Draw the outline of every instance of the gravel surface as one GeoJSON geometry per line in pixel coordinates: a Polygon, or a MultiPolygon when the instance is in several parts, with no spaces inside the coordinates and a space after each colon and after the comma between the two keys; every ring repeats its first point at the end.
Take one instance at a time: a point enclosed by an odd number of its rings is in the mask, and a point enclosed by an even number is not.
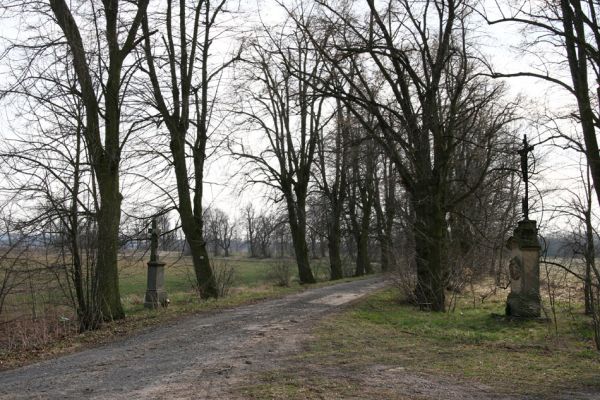
{"type": "MultiPolygon", "coordinates": [[[[475,400],[483,399],[506,400],[523,400],[532,398],[498,393],[490,387],[472,382],[463,382],[446,377],[421,374],[398,367],[378,365],[359,371],[352,365],[318,365],[305,361],[294,360],[293,355],[302,351],[303,346],[311,337],[312,328],[319,319],[340,309],[350,302],[385,286],[384,280],[380,276],[311,290],[281,298],[211,314],[199,315],[158,327],[112,343],[17,369],[0,373],[0,399],[244,399],[239,388],[254,382],[255,377],[264,372],[282,371],[291,372],[311,383],[315,377],[326,377],[358,383],[366,394],[355,398],[475,400]]],[[[555,398],[584,399],[598,399],[598,394],[586,393],[557,393],[555,398]]]]}
{"type": "Polygon", "coordinates": [[[312,324],[320,318],[353,300],[384,286],[382,278],[378,277],[314,289],[275,300],[271,300],[220,312],[212,315],[198,315],[169,325],[161,326],[110,344],[13,370],[0,373],[0,399],[82,399],[173,399],[228,398],[229,389],[247,375],[262,370],[274,368],[274,360],[299,348],[301,342],[308,337],[312,324]]]}

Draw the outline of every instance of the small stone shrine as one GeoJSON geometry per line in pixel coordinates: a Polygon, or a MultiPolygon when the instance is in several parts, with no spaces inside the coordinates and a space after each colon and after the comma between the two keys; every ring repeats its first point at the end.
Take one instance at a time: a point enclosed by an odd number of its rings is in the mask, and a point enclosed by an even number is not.
{"type": "Polygon", "coordinates": [[[164,288],[164,269],[165,263],[159,261],[158,250],[158,240],[160,236],[160,232],[157,228],[156,219],[152,218],[152,226],[149,232],[151,241],[150,252],[150,261],[146,264],[148,265],[147,284],[147,290],[145,295],[144,306],[146,308],[157,308],[160,306],[166,307],[168,304],[167,294],[164,288]]]}
{"type": "Polygon", "coordinates": [[[510,251],[510,261],[509,266],[511,291],[507,299],[506,308],[506,315],[512,317],[535,318],[540,317],[541,306],[540,301],[539,258],[541,249],[537,237],[536,220],[529,220],[528,195],[528,153],[534,149],[528,144],[525,136],[523,142],[524,148],[518,152],[521,157],[521,167],[525,189],[525,196],[522,201],[523,211],[523,220],[519,221],[513,235],[507,242],[507,247],[510,251]]]}

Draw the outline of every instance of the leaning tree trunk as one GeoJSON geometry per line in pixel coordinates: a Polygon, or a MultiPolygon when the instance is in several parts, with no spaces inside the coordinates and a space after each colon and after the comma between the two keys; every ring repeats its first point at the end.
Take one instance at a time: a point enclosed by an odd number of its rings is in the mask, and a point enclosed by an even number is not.
{"type": "Polygon", "coordinates": [[[417,283],[415,291],[415,300],[421,308],[433,311],[445,311],[445,288],[446,278],[444,258],[444,244],[446,223],[441,200],[436,194],[422,192],[414,200],[415,220],[413,229],[415,240],[417,275],[417,283]]]}
{"type": "Polygon", "coordinates": [[[177,135],[172,135],[170,146],[173,157],[173,162],[177,184],[177,188],[179,200],[179,212],[182,224],[182,229],[190,248],[196,280],[198,290],[202,298],[218,297],[218,290],[215,278],[211,266],[203,234],[201,202],[201,193],[196,193],[195,204],[196,216],[190,198],[190,190],[185,159],[184,138],[185,132],[181,132],[177,135]]]}
{"type": "Polygon", "coordinates": [[[204,240],[201,233],[187,231],[183,228],[186,238],[189,245],[196,278],[197,287],[201,298],[215,298],[219,295],[214,275],[210,263],[210,261],[204,240]]]}

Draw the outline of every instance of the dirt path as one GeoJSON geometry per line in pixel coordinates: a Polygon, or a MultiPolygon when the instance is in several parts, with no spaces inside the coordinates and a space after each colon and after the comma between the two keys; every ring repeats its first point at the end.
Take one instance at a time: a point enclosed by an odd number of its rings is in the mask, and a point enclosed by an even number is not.
{"type": "Polygon", "coordinates": [[[384,286],[380,277],[315,289],[278,299],[225,311],[212,315],[199,315],[170,325],[162,326],[111,344],[10,371],[0,373],[0,399],[63,398],[157,399],[194,398],[227,398],[224,394],[230,386],[246,374],[266,368],[270,368],[279,355],[293,351],[308,333],[313,322],[342,305],[384,286]]]}
{"type": "MultiPolygon", "coordinates": [[[[358,373],[349,366],[312,366],[308,360],[298,365],[289,357],[299,352],[310,337],[314,323],[352,301],[385,286],[383,279],[376,277],[306,291],[302,293],[208,315],[198,315],[147,331],[110,344],[10,371],[0,373],[0,399],[238,399],[243,397],[237,389],[253,382],[253,377],[265,371],[284,371],[303,378],[309,385],[317,377],[351,379],[364,389],[364,394],[355,398],[425,399],[516,399],[496,393],[489,387],[441,377],[428,376],[382,365],[358,373]]],[[[574,396],[578,398],[590,398],[586,396],[574,396]]]]}

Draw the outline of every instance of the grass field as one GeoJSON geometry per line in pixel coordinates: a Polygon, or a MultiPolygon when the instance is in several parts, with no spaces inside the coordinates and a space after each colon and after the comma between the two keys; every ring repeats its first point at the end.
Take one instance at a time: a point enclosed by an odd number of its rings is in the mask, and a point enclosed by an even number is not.
{"type": "MultiPolygon", "coordinates": [[[[558,303],[557,329],[550,320],[526,321],[503,318],[506,292],[501,290],[495,297],[473,305],[472,296],[465,294],[459,297],[456,311],[448,313],[435,313],[423,312],[401,301],[397,290],[389,289],[361,301],[348,311],[323,320],[317,328],[315,337],[309,344],[306,351],[289,361],[295,368],[267,372],[258,378],[259,382],[243,389],[246,396],[253,398],[303,399],[308,398],[386,398],[386,387],[393,392],[391,380],[377,388],[370,387],[368,370],[380,369],[436,377],[445,377],[469,385],[470,381],[489,386],[498,393],[528,395],[543,398],[568,398],[568,392],[600,392],[600,355],[594,348],[589,318],[583,315],[580,303],[558,303]],[[308,391],[315,379],[319,380],[318,391],[308,391]],[[297,370],[312,371],[311,374],[296,374],[297,370]]],[[[404,398],[397,389],[391,398],[404,398]]]]}
{"type": "MultiPolygon", "coordinates": [[[[225,270],[232,269],[233,271],[229,297],[240,298],[246,298],[253,297],[260,298],[271,293],[284,293],[298,287],[297,276],[297,269],[293,260],[289,259],[275,259],[220,258],[212,260],[216,275],[225,270]],[[287,268],[290,275],[290,288],[277,287],[276,270],[277,265],[281,268],[287,268]]],[[[170,308],[176,308],[183,304],[188,304],[197,300],[194,290],[194,273],[190,258],[165,257],[165,288],[171,301],[170,308]]],[[[120,274],[120,288],[124,306],[128,314],[140,312],[143,308],[143,300],[146,289],[147,269],[145,263],[135,263],[121,269],[120,274]]],[[[328,277],[328,272],[325,260],[313,260],[312,267],[318,281],[325,281],[328,277]]]]}

